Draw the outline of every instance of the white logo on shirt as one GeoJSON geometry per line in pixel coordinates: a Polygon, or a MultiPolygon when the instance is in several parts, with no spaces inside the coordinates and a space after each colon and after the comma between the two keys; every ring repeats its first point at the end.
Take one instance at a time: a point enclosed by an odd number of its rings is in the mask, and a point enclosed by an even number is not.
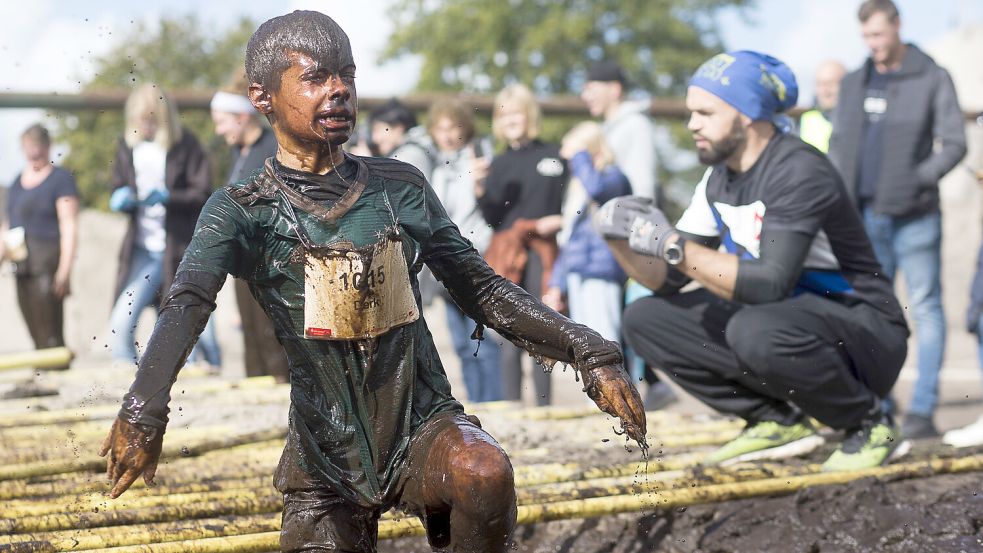
{"type": "Polygon", "coordinates": [[[537,165],[536,169],[539,174],[548,177],[556,177],[562,175],[563,171],[563,165],[558,158],[547,157],[540,160],[537,165]]]}
{"type": "Polygon", "coordinates": [[[760,200],[748,205],[733,206],[715,201],[714,206],[720,215],[722,220],[729,230],[733,241],[744,248],[747,252],[755,258],[760,258],[760,242],[763,220],[766,210],[765,204],[760,200]]]}

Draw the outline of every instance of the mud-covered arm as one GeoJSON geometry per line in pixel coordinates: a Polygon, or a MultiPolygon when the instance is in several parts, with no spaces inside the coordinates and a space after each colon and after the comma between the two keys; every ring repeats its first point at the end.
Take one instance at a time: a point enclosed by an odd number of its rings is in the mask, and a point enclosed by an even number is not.
{"type": "Polygon", "coordinates": [[[166,425],[171,387],[215,306],[215,298],[229,273],[236,273],[246,235],[243,211],[229,197],[224,189],[219,189],[207,202],[197,224],[194,236],[179,267],[174,283],[163,300],[159,317],[144,354],[141,358],[134,382],[125,397],[119,416],[126,421],[163,430],[166,425]]]}
{"type": "Polygon", "coordinates": [[[519,287],[493,272],[449,218],[430,186],[424,183],[421,188],[404,195],[400,210],[401,224],[422,247],[422,259],[446,288],[457,305],[479,324],[492,328],[517,345],[536,355],[570,364],[579,370],[622,364],[622,355],[618,344],[604,339],[596,332],[557,313],[519,287]]]}

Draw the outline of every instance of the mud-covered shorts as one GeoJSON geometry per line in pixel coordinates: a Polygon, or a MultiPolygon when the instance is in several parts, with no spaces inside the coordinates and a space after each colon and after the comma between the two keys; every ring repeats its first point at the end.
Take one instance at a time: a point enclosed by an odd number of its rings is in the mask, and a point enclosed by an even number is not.
{"type": "MultiPolygon", "coordinates": [[[[382,512],[398,505],[403,512],[423,518],[425,512],[420,479],[409,477],[417,471],[403,469],[396,485],[397,492],[392,504],[378,509],[365,508],[347,501],[341,497],[329,486],[314,479],[305,472],[298,462],[296,449],[288,444],[282,455],[274,476],[274,485],[284,496],[280,542],[281,552],[296,552],[335,551],[357,553],[375,553],[377,544],[378,522],[382,512]]],[[[474,416],[456,412],[441,413],[427,421],[412,436],[404,467],[421,467],[427,463],[432,444],[436,437],[448,429],[466,427],[481,429],[480,421],[474,416]]],[[[445,518],[431,513],[425,523],[430,544],[435,544],[446,540],[449,529],[449,512],[445,518]]]]}

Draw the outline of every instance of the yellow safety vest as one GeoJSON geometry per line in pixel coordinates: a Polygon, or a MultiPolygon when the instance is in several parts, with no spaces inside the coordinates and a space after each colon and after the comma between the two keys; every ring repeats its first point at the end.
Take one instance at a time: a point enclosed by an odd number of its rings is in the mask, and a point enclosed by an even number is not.
{"type": "Polygon", "coordinates": [[[828,153],[830,136],[832,132],[832,123],[825,117],[821,111],[817,109],[813,109],[802,114],[800,121],[800,138],[804,141],[812,145],[824,153],[828,153]]]}

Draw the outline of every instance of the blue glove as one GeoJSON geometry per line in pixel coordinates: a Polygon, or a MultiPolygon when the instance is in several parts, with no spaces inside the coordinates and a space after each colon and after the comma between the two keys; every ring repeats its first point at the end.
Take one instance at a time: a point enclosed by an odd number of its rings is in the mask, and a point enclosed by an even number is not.
{"type": "Polygon", "coordinates": [[[165,189],[158,189],[153,190],[141,203],[143,205],[148,207],[167,203],[169,199],[169,192],[165,189]]]}
{"type": "Polygon", "coordinates": [[[122,186],[113,192],[109,201],[109,206],[112,211],[119,212],[128,212],[133,210],[137,204],[134,192],[127,186],[122,186]]]}

